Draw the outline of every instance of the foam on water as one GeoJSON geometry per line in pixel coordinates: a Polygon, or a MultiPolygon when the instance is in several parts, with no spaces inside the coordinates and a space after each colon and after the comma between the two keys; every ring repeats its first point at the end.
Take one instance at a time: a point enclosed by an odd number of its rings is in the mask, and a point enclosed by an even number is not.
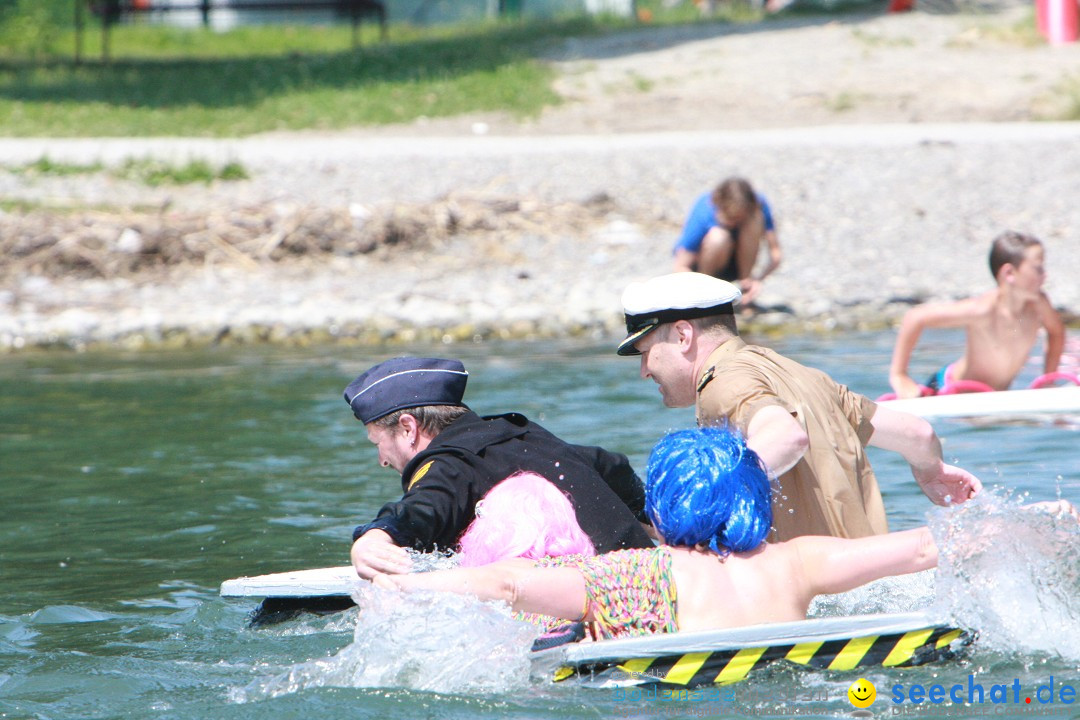
{"type": "MultiPolygon", "coordinates": [[[[924,609],[979,632],[977,652],[1012,656],[1053,655],[1070,662],[1080,661],[1080,639],[1071,629],[1080,626],[1080,524],[1074,517],[1023,506],[1023,499],[988,489],[978,499],[959,506],[931,511],[930,525],[940,549],[940,569],[880,580],[843,594],[817,597],[810,608],[810,617],[899,612],[924,609]]],[[[506,605],[445,593],[421,592],[410,594],[384,591],[362,582],[354,593],[360,612],[345,614],[333,629],[343,630],[355,622],[352,641],[332,657],[296,664],[286,671],[229,692],[233,702],[246,702],[281,696],[316,687],[400,688],[441,693],[509,694],[531,684],[529,650],[538,630],[513,619],[506,605]]],[[[457,563],[453,555],[414,555],[414,571],[451,567],[457,563]]]]}
{"type": "Polygon", "coordinates": [[[1080,524],[1074,517],[1023,506],[1023,499],[1001,492],[985,491],[975,500],[953,508],[940,508],[931,513],[930,526],[940,550],[937,586],[938,602],[964,626],[978,629],[980,649],[1005,653],[1050,654],[1071,661],[1080,661],[1080,578],[1080,524]]]}
{"type": "Polygon", "coordinates": [[[247,702],[283,695],[314,687],[390,687],[446,693],[505,693],[529,685],[531,665],[528,652],[539,632],[535,627],[513,619],[506,604],[480,601],[472,597],[430,592],[405,594],[362,585],[353,593],[359,607],[353,641],[332,657],[298,664],[286,672],[229,692],[233,702],[247,702]]]}
{"type": "Polygon", "coordinates": [[[825,617],[857,615],[879,613],[900,613],[932,608],[936,604],[935,573],[932,569],[907,575],[883,578],[842,594],[817,596],[812,602],[807,617],[825,617]]]}

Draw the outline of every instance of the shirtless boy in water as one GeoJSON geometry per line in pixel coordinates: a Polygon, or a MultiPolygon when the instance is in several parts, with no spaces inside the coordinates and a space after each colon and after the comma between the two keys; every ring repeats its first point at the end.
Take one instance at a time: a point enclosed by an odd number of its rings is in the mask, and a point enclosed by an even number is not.
{"type": "Polygon", "coordinates": [[[890,383],[899,398],[919,397],[923,389],[908,375],[908,364],[922,330],[927,327],[966,327],[966,349],[963,357],[940,371],[927,384],[935,392],[942,390],[946,384],[962,380],[978,381],[996,390],[1006,390],[1023,367],[1035,342],[1040,327],[1047,332],[1044,374],[1057,371],[1063,349],[1065,336],[1064,324],[1042,289],[1046,279],[1044,247],[1038,238],[1007,230],[993,241],[990,256],[990,268],[998,287],[977,297],[954,302],[923,305],[909,310],[903,319],[895,345],[890,371],[890,383]]]}

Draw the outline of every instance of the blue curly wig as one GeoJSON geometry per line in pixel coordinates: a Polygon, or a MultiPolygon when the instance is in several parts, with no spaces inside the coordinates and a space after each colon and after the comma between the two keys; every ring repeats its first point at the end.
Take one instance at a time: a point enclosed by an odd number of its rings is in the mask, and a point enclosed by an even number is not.
{"type": "Polygon", "coordinates": [[[748,448],[742,434],[726,427],[703,427],[669,433],[656,444],[649,457],[646,482],[646,511],[655,527],[669,545],[691,547],[703,544],[721,555],[752,550],[763,542],[772,526],[771,488],[767,470],[758,455],[748,448]]]}

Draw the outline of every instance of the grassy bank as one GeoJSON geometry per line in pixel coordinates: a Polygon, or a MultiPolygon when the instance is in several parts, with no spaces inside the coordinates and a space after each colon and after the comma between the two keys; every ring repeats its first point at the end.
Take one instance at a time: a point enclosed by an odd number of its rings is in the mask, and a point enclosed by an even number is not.
{"type": "MultiPolygon", "coordinates": [[[[101,29],[92,24],[84,37],[81,66],[74,66],[74,29],[59,29],[47,48],[30,59],[0,50],[0,133],[6,136],[239,136],[273,130],[326,129],[405,122],[422,117],[442,117],[469,112],[503,111],[525,118],[560,100],[551,87],[552,71],[538,58],[563,38],[624,30],[636,24],[628,19],[581,17],[542,21],[498,22],[434,28],[393,25],[389,40],[380,43],[376,27],[364,25],[360,46],[353,49],[351,27],[287,26],[247,27],[224,33],[201,29],[179,29],[141,24],[115,26],[110,37],[110,63],[100,59],[101,29]]],[[[652,23],[670,24],[691,21],[686,9],[664,12],[660,0],[640,2],[652,23]]],[[[734,5],[715,21],[757,19],[760,15],[734,5]]]]}
{"type": "Polygon", "coordinates": [[[6,136],[140,136],[155,135],[230,136],[285,129],[328,128],[409,121],[421,116],[446,116],[468,111],[505,110],[525,117],[558,100],[550,86],[551,72],[533,58],[541,46],[568,32],[589,32],[588,26],[553,24],[538,28],[511,26],[479,29],[450,36],[397,40],[348,50],[348,29],[266,27],[221,35],[201,30],[180,32],[148,27],[117,28],[113,40],[113,62],[94,61],[75,67],[69,62],[37,63],[9,61],[0,67],[0,130],[6,136]]]}

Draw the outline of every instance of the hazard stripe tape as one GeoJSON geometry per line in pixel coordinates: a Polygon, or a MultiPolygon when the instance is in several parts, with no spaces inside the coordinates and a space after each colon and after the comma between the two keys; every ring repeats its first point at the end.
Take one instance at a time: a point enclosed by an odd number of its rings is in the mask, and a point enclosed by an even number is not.
{"type": "Polygon", "coordinates": [[[863,659],[879,637],[871,636],[872,637],[854,638],[847,642],[828,665],[829,670],[850,670],[860,665],[863,659]]]}
{"type": "Polygon", "coordinates": [[[936,642],[935,647],[939,649],[949,646],[953,642],[965,635],[963,631],[958,629],[954,629],[945,632],[936,642]]]}
{"type": "Polygon", "coordinates": [[[859,667],[878,666],[892,667],[921,664],[953,655],[951,645],[958,640],[968,642],[974,637],[965,630],[948,627],[932,627],[897,634],[862,636],[843,640],[821,641],[778,646],[765,646],[713,652],[697,652],[650,658],[634,658],[619,662],[584,662],[578,665],[564,666],[556,672],[555,681],[562,681],[575,676],[587,677],[613,670],[622,670],[628,678],[688,687],[704,684],[727,684],[741,681],[754,669],[777,660],[783,660],[813,668],[844,671],[859,667]]]}
{"type": "Polygon", "coordinates": [[[766,646],[759,648],[748,648],[740,650],[734,656],[715,677],[715,682],[726,684],[741,681],[760,660],[762,656],[768,649],[766,646]]]}
{"type": "Polygon", "coordinates": [[[786,654],[785,658],[793,662],[800,664],[808,664],[813,657],[824,643],[820,642],[802,643],[794,645],[790,651],[786,654]]]}
{"type": "Polygon", "coordinates": [[[899,665],[909,660],[912,656],[915,650],[926,643],[932,633],[933,628],[905,633],[895,645],[892,652],[886,657],[882,663],[883,666],[888,667],[899,665]]]}

